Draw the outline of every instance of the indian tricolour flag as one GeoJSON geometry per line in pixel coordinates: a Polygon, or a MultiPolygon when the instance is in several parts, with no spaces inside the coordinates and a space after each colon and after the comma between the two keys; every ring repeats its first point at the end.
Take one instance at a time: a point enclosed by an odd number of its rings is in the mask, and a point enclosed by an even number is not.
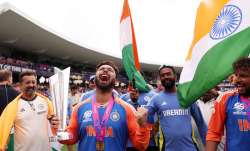
{"type": "Polygon", "coordinates": [[[250,52],[250,0],[208,0],[201,2],[197,12],[196,23],[196,27],[194,33],[194,39],[187,57],[180,79],[178,87],[178,95],[181,107],[187,107],[195,101],[208,90],[214,87],[233,72],[232,64],[239,58],[248,56],[250,52]]]}
{"type": "Polygon", "coordinates": [[[135,84],[138,89],[142,91],[147,91],[150,89],[149,88],[143,77],[140,72],[140,66],[135,36],[131,14],[128,2],[128,0],[124,0],[123,10],[120,22],[120,43],[122,51],[122,59],[123,65],[125,69],[127,75],[130,81],[132,81],[134,77],[135,79],[135,84]]]}

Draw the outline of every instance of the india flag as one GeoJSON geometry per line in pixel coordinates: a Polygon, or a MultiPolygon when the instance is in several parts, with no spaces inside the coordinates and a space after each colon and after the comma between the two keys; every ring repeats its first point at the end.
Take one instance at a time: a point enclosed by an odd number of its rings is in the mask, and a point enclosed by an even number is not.
{"type": "Polygon", "coordinates": [[[215,86],[228,76],[233,72],[232,64],[239,58],[248,56],[250,52],[250,0],[206,0],[201,3],[197,11],[196,24],[194,34],[194,39],[187,57],[180,79],[178,87],[178,95],[181,107],[187,107],[199,98],[204,93],[215,86]]]}
{"type": "Polygon", "coordinates": [[[135,36],[132,19],[130,10],[128,2],[128,0],[124,0],[123,10],[120,23],[120,42],[122,53],[122,59],[123,65],[125,69],[127,75],[130,81],[132,81],[133,78],[135,78],[135,84],[138,89],[142,91],[147,91],[150,89],[149,88],[143,77],[140,72],[140,66],[135,36]]]}

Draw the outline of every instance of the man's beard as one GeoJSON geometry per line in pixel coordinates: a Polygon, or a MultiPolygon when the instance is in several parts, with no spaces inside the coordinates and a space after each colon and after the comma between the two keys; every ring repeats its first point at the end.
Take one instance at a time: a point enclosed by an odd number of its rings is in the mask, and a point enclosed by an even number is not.
{"type": "Polygon", "coordinates": [[[240,95],[246,96],[250,96],[250,87],[246,87],[248,88],[245,88],[245,91],[240,95]]]}
{"type": "Polygon", "coordinates": [[[111,80],[108,84],[105,85],[101,84],[97,78],[95,78],[96,87],[102,91],[103,92],[108,92],[112,90],[114,88],[115,84],[115,79],[111,80]]]}
{"type": "Polygon", "coordinates": [[[35,95],[33,94],[36,92],[36,88],[34,87],[29,87],[25,89],[25,93],[29,96],[35,95]]]}
{"type": "Polygon", "coordinates": [[[163,86],[165,89],[166,90],[172,89],[175,85],[175,80],[169,79],[167,80],[162,80],[161,82],[163,86]]]}
{"type": "Polygon", "coordinates": [[[130,98],[133,102],[137,102],[138,98],[139,97],[130,97],[130,98]]]}

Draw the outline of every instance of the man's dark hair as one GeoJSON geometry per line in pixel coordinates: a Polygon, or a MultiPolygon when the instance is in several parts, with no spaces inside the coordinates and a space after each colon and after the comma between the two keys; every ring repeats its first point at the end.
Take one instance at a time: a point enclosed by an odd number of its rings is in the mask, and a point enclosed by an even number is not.
{"type": "Polygon", "coordinates": [[[74,84],[73,83],[70,87],[70,90],[74,90],[78,89],[78,86],[74,84]]]}
{"type": "Polygon", "coordinates": [[[233,63],[233,67],[234,71],[237,71],[239,69],[246,69],[250,70],[250,58],[241,58],[239,59],[233,63]]]}
{"type": "Polygon", "coordinates": [[[3,82],[9,80],[9,79],[12,75],[11,71],[4,69],[2,70],[0,70],[0,82],[3,82]]]}
{"type": "Polygon", "coordinates": [[[24,76],[33,76],[37,77],[37,76],[36,72],[32,71],[24,71],[20,73],[19,76],[19,82],[22,82],[24,76]]]}
{"type": "Polygon", "coordinates": [[[175,76],[176,74],[176,72],[173,66],[165,65],[161,65],[158,70],[159,75],[160,75],[160,71],[165,68],[167,68],[171,69],[175,76]]]}
{"type": "Polygon", "coordinates": [[[93,83],[95,80],[95,75],[92,75],[91,77],[90,75],[89,82],[93,83]]]}
{"type": "Polygon", "coordinates": [[[99,67],[103,65],[108,65],[112,67],[115,71],[116,75],[118,75],[119,71],[118,67],[113,63],[115,62],[109,61],[103,61],[96,66],[96,70],[98,70],[99,67]]]}

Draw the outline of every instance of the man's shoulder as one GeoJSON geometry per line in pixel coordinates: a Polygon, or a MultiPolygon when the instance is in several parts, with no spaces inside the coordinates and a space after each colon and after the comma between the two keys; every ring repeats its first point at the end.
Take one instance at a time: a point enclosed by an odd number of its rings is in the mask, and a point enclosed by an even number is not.
{"type": "Polygon", "coordinates": [[[115,98],[116,103],[120,105],[124,108],[126,112],[132,112],[130,111],[135,112],[135,110],[133,106],[127,102],[118,97],[115,98]]]}
{"type": "Polygon", "coordinates": [[[125,100],[123,101],[128,101],[126,100],[130,99],[130,94],[128,93],[124,93],[126,94],[122,94],[120,97],[120,99],[125,100]]]}
{"type": "Polygon", "coordinates": [[[238,91],[236,90],[231,90],[229,91],[223,92],[217,97],[216,102],[219,103],[223,103],[227,102],[230,97],[238,95],[238,91]]]}
{"type": "Polygon", "coordinates": [[[96,90],[91,90],[89,91],[88,91],[84,93],[80,96],[80,102],[81,102],[87,99],[93,95],[94,95],[95,91],[96,90]]]}
{"type": "Polygon", "coordinates": [[[10,93],[12,94],[10,95],[17,96],[21,93],[12,87],[8,87],[9,94],[10,93]]]}
{"type": "Polygon", "coordinates": [[[40,93],[36,93],[37,98],[39,98],[46,101],[50,101],[48,97],[40,93]]]}

